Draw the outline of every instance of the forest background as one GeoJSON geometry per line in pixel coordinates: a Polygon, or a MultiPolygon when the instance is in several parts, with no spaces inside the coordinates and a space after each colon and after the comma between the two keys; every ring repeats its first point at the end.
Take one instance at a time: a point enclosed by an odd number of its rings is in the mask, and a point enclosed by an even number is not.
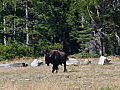
{"type": "Polygon", "coordinates": [[[68,55],[79,53],[82,54],[97,56],[95,55],[120,55],[120,4],[120,0],[0,0],[0,60],[9,59],[17,57],[36,57],[43,56],[46,52],[47,50],[56,49],[65,51],[68,55]]]}

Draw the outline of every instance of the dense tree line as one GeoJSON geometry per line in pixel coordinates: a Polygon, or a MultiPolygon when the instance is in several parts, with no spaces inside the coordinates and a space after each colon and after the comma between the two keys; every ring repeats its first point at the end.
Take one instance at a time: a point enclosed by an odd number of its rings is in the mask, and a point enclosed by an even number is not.
{"type": "Polygon", "coordinates": [[[37,56],[44,55],[47,49],[48,50],[53,49],[57,49],[62,50],[69,54],[80,53],[86,53],[104,55],[104,54],[111,55],[120,55],[120,16],[119,18],[120,10],[120,1],[118,0],[0,0],[0,57],[3,58],[11,58],[17,56],[37,56]]]}

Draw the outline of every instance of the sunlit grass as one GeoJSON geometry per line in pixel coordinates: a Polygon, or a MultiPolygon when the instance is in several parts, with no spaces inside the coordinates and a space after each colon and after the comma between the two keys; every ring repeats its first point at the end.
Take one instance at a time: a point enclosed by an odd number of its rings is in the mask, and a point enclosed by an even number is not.
{"type": "MultiPolygon", "coordinates": [[[[0,90],[120,90],[120,64],[118,61],[114,60],[113,61],[111,61],[115,63],[108,65],[101,65],[93,64],[85,65],[81,65],[73,66],[75,65],[67,66],[67,68],[68,72],[64,73],[63,70],[63,66],[59,66],[59,70],[57,74],[55,73],[51,73],[52,67],[52,65],[51,64],[48,68],[45,64],[41,66],[37,67],[30,67],[32,66],[24,67],[0,67],[0,90]]],[[[26,62],[30,62],[29,63],[33,61],[33,59],[22,60],[22,59],[20,60],[14,60],[6,63],[26,62]]],[[[44,62],[44,58],[40,58],[43,60],[44,62]]],[[[92,61],[92,58],[91,59],[92,61]]]]}

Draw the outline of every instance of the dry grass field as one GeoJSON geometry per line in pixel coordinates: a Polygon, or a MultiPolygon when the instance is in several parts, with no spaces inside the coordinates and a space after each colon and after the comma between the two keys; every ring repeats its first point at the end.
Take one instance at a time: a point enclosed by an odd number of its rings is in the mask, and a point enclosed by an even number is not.
{"type": "MultiPolygon", "coordinates": [[[[120,90],[120,60],[118,57],[117,59],[113,58],[115,59],[110,62],[113,64],[107,65],[98,65],[94,63],[87,65],[75,65],[67,66],[68,72],[64,73],[63,70],[63,66],[59,66],[59,70],[57,74],[55,73],[51,73],[52,64],[49,67],[45,65],[45,64],[38,67],[30,67],[32,66],[24,67],[0,67],[0,90],[120,90]]],[[[33,61],[33,59],[23,59],[21,60],[14,60],[10,62],[0,62],[3,63],[8,63],[25,62],[29,62],[29,63],[33,61]]],[[[97,62],[99,60],[97,59],[89,59],[93,62],[97,62]]],[[[45,59],[43,58],[39,58],[43,60],[45,59]]],[[[111,59],[113,59],[112,57],[111,59]]]]}

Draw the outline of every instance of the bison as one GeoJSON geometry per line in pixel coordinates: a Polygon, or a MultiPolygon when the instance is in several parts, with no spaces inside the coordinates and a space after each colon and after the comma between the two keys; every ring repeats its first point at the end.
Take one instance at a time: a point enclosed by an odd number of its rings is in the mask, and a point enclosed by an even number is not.
{"type": "Polygon", "coordinates": [[[54,73],[55,69],[57,74],[58,70],[58,66],[64,64],[64,72],[66,72],[67,71],[66,66],[66,61],[68,58],[67,59],[67,54],[64,52],[57,50],[52,50],[48,52],[47,53],[45,57],[45,62],[47,65],[48,67],[50,63],[53,64],[52,73],[54,73]]]}

